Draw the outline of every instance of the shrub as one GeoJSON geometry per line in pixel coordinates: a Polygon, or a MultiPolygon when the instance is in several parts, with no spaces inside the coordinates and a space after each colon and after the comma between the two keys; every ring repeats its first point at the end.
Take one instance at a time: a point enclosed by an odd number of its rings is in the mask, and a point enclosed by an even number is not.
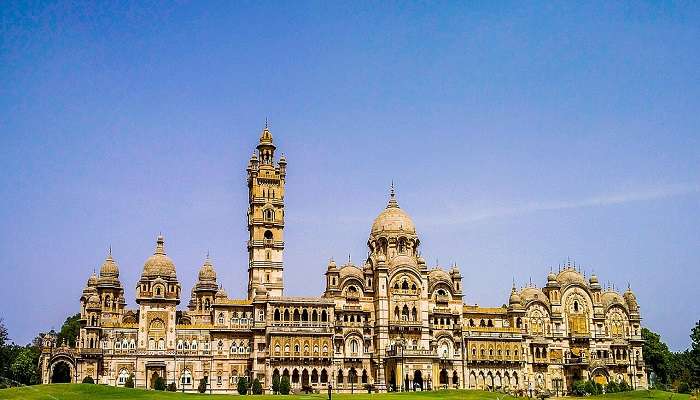
{"type": "Polygon", "coordinates": [[[285,375],[286,376],[283,376],[280,382],[280,393],[284,395],[288,395],[290,391],[290,381],[289,377],[285,375]]]}
{"type": "Polygon", "coordinates": [[[158,377],[154,382],[154,389],[160,391],[165,391],[166,387],[166,385],[165,381],[162,377],[158,377]]]}
{"type": "Polygon", "coordinates": [[[272,379],[272,388],[273,394],[278,394],[280,391],[280,379],[279,375],[274,375],[272,379]]]}
{"type": "Polygon", "coordinates": [[[247,379],[243,377],[242,377],[238,379],[237,388],[237,390],[240,395],[246,395],[248,387],[247,383],[247,379]]]}
{"type": "Polygon", "coordinates": [[[199,382],[198,389],[197,389],[199,393],[205,393],[207,388],[207,378],[202,378],[199,382]]]}
{"type": "Polygon", "coordinates": [[[90,376],[86,376],[82,381],[82,383],[87,384],[94,384],[94,381],[92,377],[90,376]]]}
{"type": "Polygon", "coordinates": [[[167,385],[167,391],[172,392],[173,392],[177,391],[177,387],[175,383],[176,382],[171,382],[171,383],[167,385]]]}
{"type": "Polygon", "coordinates": [[[619,386],[615,381],[610,381],[606,386],[606,393],[615,393],[620,391],[620,387],[619,386]]]}
{"type": "Polygon", "coordinates": [[[257,395],[263,394],[262,393],[263,391],[261,383],[257,378],[253,381],[252,386],[252,394],[257,395]]]}
{"type": "Polygon", "coordinates": [[[631,388],[627,382],[623,380],[618,384],[618,391],[621,392],[626,392],[631,390],[631,388]]]}
{"type": "Polygon", "coordinates": [[[578,380],[573,382],[572,387],[572,393],[576,396],[583,396],[587,393],[586,390],[586,382],[582,380],[578,380]]]}
{"type": "Polygon", "coordinates": [[[132,372],[127,378],[125,382],[125,387],[128,388],[134,388],[134,376],[132,372]]]}
{"type": "Polygon", "coordinates": [[[373,385],[368,383],[369,384],[365,384],[364,387],[368,392],[370,395],[374,389],[374,387],[373,385]]]}
{"type": "Polygon", "coordinates": [[[309,385],[303,385],[301,389],[302,392],[306,394],[308,394],[312,392],[313,390],[313,388],[309,385]]]}
{"type": "Polygon", "coordinates": [[[691,389],[688,383],[689,382],[682,381],[678,386],[678,390],[677,388],[678,393],[686,394],[690,394],[691,393],[691,389]]]}

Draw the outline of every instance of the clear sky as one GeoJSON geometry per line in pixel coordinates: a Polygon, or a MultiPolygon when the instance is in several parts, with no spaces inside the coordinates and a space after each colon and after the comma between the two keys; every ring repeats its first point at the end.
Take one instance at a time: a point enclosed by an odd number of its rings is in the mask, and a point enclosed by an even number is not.
{"type": "Polygon", "coordinates": [[[147,2],[2,2],[0,9],[0,311],[15,342],[26,343],[39,331],[59,327],[66,316],[79,311],[79,296],[91,271],[100,266],[111,244],[130,306],[134,306],[134,287],[161,230],[182,284],[185,304],[207,250],[211,253],[220,280],[233,298],[246,296],[246,164],[267,117],[277,145],[288,158],[285,267],[286,295],[320,295],[328,259],[362,261],[372,220],[386,204],[390,180],[396,183],[399,204],[413,216],[429,265],[457,263],[463,271],[466,303],[496,306],[506,303],[512,282],[545,284],[546,274],[569,257],[622,290],[630,283],[641,304],[645,324],[679,350],[689,345],[689,330],[700,317],[698,290],[700,236],[700,4],[696,2],[369,2],[147,2]]]}

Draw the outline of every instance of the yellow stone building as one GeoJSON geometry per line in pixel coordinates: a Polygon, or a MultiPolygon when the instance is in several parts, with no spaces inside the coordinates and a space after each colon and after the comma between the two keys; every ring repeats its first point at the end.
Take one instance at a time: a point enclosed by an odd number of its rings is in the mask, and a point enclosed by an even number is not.
{"type": "Polygon", "coordinates": [[[183,297],[174,262],[167,256],[163,236],[157,238],[154,253],[144,263],[142,275],[136,286],[137,309],[127,309],[117,263],[110,252],[97,274],[90,276],[80,299],[82,327],[74,349],[56,342],[55,336],[45,334],[40,364],[44,384],[52,381],[56,367],[68,368],[73,382],[90,375],[97,383],[121,386],[131,374],[137,387],[150,388],[157,376],[185,391],[196,391],[200,379],[208,380],[207,392],[235,393],[239,378],[259,379],[268,393],[274,376],[289,376],[293,389],[307,388],[351,392],[372,384],[375,390],[422,390],[444,388],[472,388],[534,393],[543,390],[566,393],[576,379],[627,381],[634,389],[648,386],[642,356],[641,319],[636,297],[629,288],[622,294],[602,287],[595,275],[587,279],[569,262],[562,271],[548,274],[544,287],[527,286],[518,291],[514,285],[507,306],[490,308],[464,305],[463,277],[456,265],[447,270],[429,266],[420,255],[420,238],[412,219],[399,205],[392,187],[388,203],[372,223],[367,244],[369,257],[360,265],[329,263],[325,273],[326,291],[319,297],[288,297],[283,295],[284,206],[287,162],[283,155],[277,160],[272,135],[266,126],[247,167],[249,252],[247,298],[234,300],[220,287],[212,260],[204,259],[186,309],[177,309],[183,297]]]}

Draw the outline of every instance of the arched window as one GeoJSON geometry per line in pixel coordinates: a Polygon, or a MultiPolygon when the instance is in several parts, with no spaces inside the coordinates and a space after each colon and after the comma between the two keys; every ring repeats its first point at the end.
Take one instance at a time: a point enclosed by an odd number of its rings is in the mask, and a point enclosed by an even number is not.
{"type": "Polygon", "coordinates": [[[402,288],[404,290],[408,290],[409,288],[408,282],[405,279],[402,283],[401,289],[402,288]]]}
{"type": "Polygon", "coordinates": [[[301,320],[303,321],[307,321],[309,320],[308,316],[308,312],[307,309],[304,309],[302,313],[301,320]]]}
{"type": "Polygon", "coordinates": [[[412,310],[412,319],[413,321],[417,321],[417,310],[415,306],[414,306],[412,310]]]}
{"type": "Polygon", "coordinates": [[[274,316],[274,321],[280,321],[281,318],[279,309],[275,309],[274,316]]]}
{"type": "Polygon", "coordinates": [[[181,377],[181,384],[184,385],[191,385],[192,383],[192,376],[189,370],[187,369],[185,369],[181,377]]]}
{"type": "Polygon", "coordinates": [[[158,348],[159,350],[163,350],[165,346],[164,343],[164,339],[160,338],[162,339],[159,339],[158,344],[158,348]]]}
{"type": "Polygon", "coordinates": [[[573,308],[574,308],[574,312],[578,312],[579,310],[579,306],[578,301],[574,301],[573,308]]]}
{"type": "Polygon", "coordinates": [[[127,370],[125,369],[121,369],[118,376],[118,385],[120,386],[124,386],[129,376],[129,374],[127,370]]]}
{"type": "Polygon", "coordinates": [[[323,322],[327,322],[328,317],[327,314],[326,310],[322,310],[321,317],[321,321],[323,322]]]}
{"type": "Polygon", "coordinates": [[[220,313],[218,317],[218,322],[219,324],[223,324],[224,322],[224,317],[223,313],[220,313]]]}
{"type": "Polygon", "coordinates": [[[409,310],[407,305],[404,305],[402,311],[402,320],[404,321],[408,321],[409,315],[409,310]]]}
{"type": "Polygon", "coordinates": [[[313,322],[317,322],[318,320],[318,314],[316,310],[314,309],[312,312],[311,319],[313,322]]]}

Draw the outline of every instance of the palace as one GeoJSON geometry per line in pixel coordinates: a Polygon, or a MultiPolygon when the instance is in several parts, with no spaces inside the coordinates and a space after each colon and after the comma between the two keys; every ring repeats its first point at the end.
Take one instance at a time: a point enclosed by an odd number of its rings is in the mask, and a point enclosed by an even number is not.
{"type": "Polygon", "coordinates": [[[594,274],[588,279],[569,262],[556,273],[550,272],[543,287],[530,286],[517,290],[514,284],[506,306],[489,308],[465,305],[463,275],[456,265],[447,270],[428,266],[420,254],[420,237],[411,217],[400,207],[392,186],[388,203],[373,222],[368,236],[368,258],[360,265],[330,261],[325,272],[325,292],[317,297],[289,297],[284,295],[284,250],[286,157],[276,157],[271,131],[265,127],[246,170],[250,204],[247,212],[248,286],[246,299],[232,299],[220,285],[214,265],[208,256],[203,263],[185,309],[177,309],[183,296],[173,260],[167,256],[164,237],[157,237],[154,253],[146,259],[136,290],[137,309],[127,309],[118,266],[110,251],[97,275],[90,276],[80,298],[81,329],[74,348],[56,342],[56,335],[44,334],[40,366],[43,383],[58,381],[56,370],[64,369],[64,378],[78,383],[88,375],[97,383],[120,386],[132,375],[136,387],[150,388],[158,377],[177,385],[177,390],[196,391],[200,380],[206,379],[209,393],[235,393],[239,378],[258,379],[268,394],[274,376],[288,376],[293,389],[327,390],[328,385],[339,392],[364,391],[370,386],[377,391],[426,390],[457,388],[491,389],[534,394],[545,389],[557,394],[569,393],[574,380],[624,381],[634,388],[648,387],[642,354],[641,315],[634,293],[629,288],[622,294],[602,286],[594,274]]]}

